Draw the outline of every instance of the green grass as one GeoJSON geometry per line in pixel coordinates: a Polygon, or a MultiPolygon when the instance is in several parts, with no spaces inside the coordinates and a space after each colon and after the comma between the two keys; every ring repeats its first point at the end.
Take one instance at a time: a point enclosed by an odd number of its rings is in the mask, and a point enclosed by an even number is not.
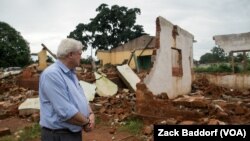
{"type": "Polygon", "coordinates": [[[100,118],[101,117],[96,116],[95,118],[95,122],[96,126],[97,124],[101,124],[102,122],[100,118]]]}
{"type": "Polygon", "coordinates": [[[19,137],[18,141],[27,141],[31,139],[36,139],[34,138],[40,137],[41,129],[39,124],[38,123],[34,124],[34,125],[30,127],[26,127],[22,130],[24,131],[19,134],[20,138],[19,137]]]}
{"type": "Polygon", "coordinates": [[[40,136],[40,131],[41,133],[40,126],[38,123],[37,123],[33,124],[33,125],[29,127],[25,127],[25,128],[20,130],[16,133],[9,136],[5,136],[1,138],[0,137],[0,141],[27,141],[37,138],[41,137],[40,136]]]}
{"type": "Polygon", "coordinates": [[[125,131],[130,133],[134,135],[136,135],[140,134],[141,130],[142,132],[143,125],[143,121],[140,119],[136,118],[133,118],[126,120],[124,125],[119,128],[120,131],[125,131]]]}
{"type": "Polygon", "coordinates": [[[216,65],[218,64],[214,65],[216,64],[212,65],[208,67],[198,67],[194,68],[194,71],[197,72],[208,72],[212,73],[221,72],[219,73],[226,72],[232,72],[232,69],[229,65],[225,64],[220,64],[216,65]]]}
{"type": "Polygon", "coordinates": [[[5,137],[2,137],[1,136],[0,141],[15,141],[15,140],[14,136],[3,136],[5,137]]]}
{"type": "MultiPolygon", "coordinates": [[[[220,64],[213,64],[207,67],[196,67],[195,66],[194,71],[198,73],[200,72],[213,73],[232,73],[233,71],[232,67],[228,64],[222,63],[220,64]]],[[[234,73],[249,73],[250,71],[250,64],[248,64],[246,70],[244,71],[242,66],[240,65],[235,64],[234,69],[234,73]]]]}

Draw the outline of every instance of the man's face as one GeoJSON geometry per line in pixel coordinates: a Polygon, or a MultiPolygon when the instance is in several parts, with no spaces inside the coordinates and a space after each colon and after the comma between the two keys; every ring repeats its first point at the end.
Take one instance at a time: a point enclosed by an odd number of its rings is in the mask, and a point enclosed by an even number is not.
{"type": "Polygon", "coordinates": [[[82,51],[75,51],[77,52],[72,52],[72,62],[73,64],[72,65],[76,66],[74,67],[80,66],[80,61],[82,53],[82,51]]]}

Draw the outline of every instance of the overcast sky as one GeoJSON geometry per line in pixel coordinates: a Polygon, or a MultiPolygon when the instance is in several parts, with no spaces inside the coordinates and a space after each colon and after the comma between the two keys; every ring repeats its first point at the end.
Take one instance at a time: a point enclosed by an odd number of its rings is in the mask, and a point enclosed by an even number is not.
{"type": "MultiPolygon", "coordinates": [[[[110,6],[115,5],[124,6],[128,8],[138,8],[141,10],[141,14],[137,16],[137,23],[135,24],[143,25],[145,32],[155,37],[155,21],[158,16],[162,16],[163,17],[172,23],[179,26],[194,35],[196,42],[193,49],[194,59],[199,60],[200,56],[210,51],[215,45],[215,41],[211,38],[215,35],[233,34],[250,32],[250,0],[0,0],[0,21],[7,23],[21,33],[21,34],[30,44],[30,49],[32,53],[38,53],[42,48],[41,43],[45,44],[52,52],[56,53],[57,47],[60,41],[68,35],[80,23],[90,23],[90,18],[94,18],[97,14],[95,10],[100,4],[105,3],[110,6]]],[[[90,51],[86,51],[84,56],[90,55],[90,51]]]]}

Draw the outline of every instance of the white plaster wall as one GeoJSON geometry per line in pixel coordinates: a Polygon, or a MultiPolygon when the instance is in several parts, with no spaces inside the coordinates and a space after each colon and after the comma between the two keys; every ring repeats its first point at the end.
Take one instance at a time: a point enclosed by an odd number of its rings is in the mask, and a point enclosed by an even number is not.
{"type": "MultiPolygon", "coordinates": [[[[202,76],[205,76],[208,80],[211,83],[220,86],[228,88],[237,89],[243,91],[249,89],[250,89],[250,75],[248,74],[237,74],[221,75],[206,74],[202,74],[202,76]]],[[[194,74],[197,75],[198,75],[197,79],[199,77],[199,74],[194,74]]]]}
{"type": "Polygon", "coordinates": [[[177,48],[181,49],[182,51],[182,58],[183,76],[181,77],[173,77],[173,84],[174,96],[186,94],[190,93],[191,89],[192,79],[191,71],[192,63],[193,55],[192,57],[193,47],[193,42],[194,38],[193,35],[184,30],[180,28],[178,28],[179,37],[178,35],[177,38],[177,42],[176,44],[177,48]],[[174,83],[175,82],[177,83],[174,83]]]}
{"type": "Polygon", "coordinates": [[[173,24],[164,20],[160,20],[161,29],[160,38],[160,47],[157,51],[153,67],[148,75],[145,77],[144,82],[147,86],[155,95],[159,94],[163,92],[167,92],[169,97],[173,97],[172,86],[172,74],[171,56],[171,50],[170,48],[172,44],[172,32],[173,24]]]}
{"type": "Polygon", "coordinates": [[[250,48],[250,32],[246,33],[236,34],[220,35],[217,35],[212,38],[214,39],[216,44],[220,46],[222,48],[223,48],[226,53],[229,53],[230,51],[243,50],[249,50],[250,48]]]}
{"type": "Polygon", "coordinates": [[[167,93],[169,98],[173,98],[179,95],[186,94],[188,94],[191,90],[191,80],[192,82],[191,73],[191,66],[190,59],[192,60],[193,59],[192,55],[193,37],[194,36],[178,27],[179,36],[177,36],[177,45],[176,43],[177,48],[181,49],[182,51],[183,76],[181,77],[176,77],[172,76],[172,73],[171,48],[173,44],[172,30],[174,25],[168,21],[161,17],[158,17],[160,21],[160,29],[161,27],[160,36],[160,47],[157,51],[156,56],[153,67],[148,75],[145,77],[144,82],[151,91],[156,95],[166,92],[167,93]]]}

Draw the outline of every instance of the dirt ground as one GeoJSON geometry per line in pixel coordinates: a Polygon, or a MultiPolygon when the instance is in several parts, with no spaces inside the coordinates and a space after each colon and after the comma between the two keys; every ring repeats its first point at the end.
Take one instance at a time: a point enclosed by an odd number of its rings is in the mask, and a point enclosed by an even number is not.
{"type": "Polygon", "coordinates": [[[17,117],[11,117],[4,119],[0,120],[0,128],[8,127],[10,129],[11,133],[13,133],[19,130],[24,128],[24,127],[32,125],[33,123],[25,119],[24,119],[17,117]]]}
{"type": "MultiPolygon", "coordinates": [[[[136,137],[131,134],[127,132],[116,131],[115,133],[111,133],[109,132],[113,131],[110,127],[104,124],[98,124],[92,132],[87,132],[89,133],[83,132],[83,141],[112,141],[110,140],[117,141],[139,141],[136,137]]],[[[11,117],[1,120],[0,121],[0,128],[3,128],[8,127],[13,135],[16,132],[28,126],[30,126],[35,122],[29,121],[26,119],[21,118],[17,117],[11,117]]],[[[30,140],[33,141],[40,141],[40,138],[35,138],[37,139],[30,140]]],[[[0,138],[1,140],[1,136],[0,138]]]]}
{"type": "Polygon", "coordinates": [[[95,129],[92,132],[86,133],[84,131],[83,136],[83,140],[86,141],[113,141],[111,140],[116,141],[139,141],[136,137],[126,132],[121,132],[117,131],[116,133],[112,134],[109,133],[110,129],[111,131],[110,127],[105,126],[101,125],[97,125],[95,129]]]}

